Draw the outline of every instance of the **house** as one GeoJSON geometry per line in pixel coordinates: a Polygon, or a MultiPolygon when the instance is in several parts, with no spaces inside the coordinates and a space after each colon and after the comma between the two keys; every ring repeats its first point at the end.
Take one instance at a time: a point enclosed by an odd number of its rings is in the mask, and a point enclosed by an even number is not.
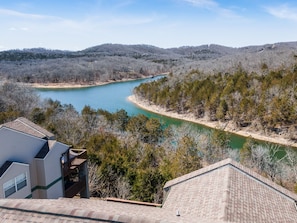
{"type": "Polygon", "coordinates": [[[82,197],[89,197],[88,193],[87,164],[87,155],[85,150],[76,150],[66,145],[55,140],[55,136],[51,133],[30,121],[25,118],[19,118],[11,122],[6,123],[0,126],[0,198],[43,198],[52,199],[62,197],[72,197],[78,194],[82,197]]]}
{"type": "Polygon", "coordinates": [[[218,220],[226,222],[297,222],[297,211],[296,207],[297,195],[280,186],[275,183],[230,159],[227,159],[222,161],[167,182],[164,187],[165,195],[165,200],[162,208],[173,211],[178,210],[181,215],[190,215],[194,217],[204,217],[213,221],[218,220]]]}
{"type": "Polygon", "coordinates": [[[53,199],[0,199],[0,215],[5,222],[22,222],[27,220],[31,222],[131,222],[141,222],[145,223],[154,222],[188,222],[215,223],[238,222],[251,222],[256,223],[283,222],[292,223],[297,222],[297,212],[296,205],[297,195],[287,190],[234,161],[230,159],[227,159],[172,180],[166,183],[164,187],[164,201],[162,205],[148,203],[131,201],[116,199],[71,199],[67,198],[53,199]]]}

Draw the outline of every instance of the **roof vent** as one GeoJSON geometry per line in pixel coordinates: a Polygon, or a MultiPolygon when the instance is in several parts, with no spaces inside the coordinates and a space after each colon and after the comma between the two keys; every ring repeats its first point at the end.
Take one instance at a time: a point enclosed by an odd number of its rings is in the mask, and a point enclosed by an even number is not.
{"type": "Polygon", "coordinates": [[[178,209],[176,212],[176,216],[178,216],[179,218],[180,214],[178,209]]]}

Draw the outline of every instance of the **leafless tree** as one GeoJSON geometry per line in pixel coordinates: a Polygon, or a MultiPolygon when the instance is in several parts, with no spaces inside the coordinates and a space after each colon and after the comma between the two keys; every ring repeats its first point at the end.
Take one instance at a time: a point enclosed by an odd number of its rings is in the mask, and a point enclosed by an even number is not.
{"type": "Polygon", "coordinates": [[[115,195],[117,198],[128,199],[130,197],[131,193],[131,186],[126,178],[125,178],[121,176],[116,179],[116,187],[117,189],[115,195]]]}
{"type": "Polygon", "coordinates": [[[286,154],[285,159],[286,164],[288,165],[291,173],[291,177],[293,177],[294,181],[294,183],[297,183],[297,152],[294,150],[289,148],[289,149],[286,150],[286,154]]]}
{"type": "Polygon", "coordinates": [[[280,146],[279,146],[275,144],[267,144],[265,145],[257,145],[252,148],[251,153],[251,163],[252,167],[257,169],[260,173],[268,177],[273,181],[281,181],[283,170],[282,161],[283,161],[285,157],[279,158],[279,154],[281,151],[280,146]]]}
{"type": "Polygon", "coordinates": [[[91,196],[92,196],[96,195],[101,188],[100,185],[101,178],[98,171],[98,165],[97,165],[93,163],[88,162],[88,169],[89,177],[88,175],[89,185],[89,189],[91,196]]]}

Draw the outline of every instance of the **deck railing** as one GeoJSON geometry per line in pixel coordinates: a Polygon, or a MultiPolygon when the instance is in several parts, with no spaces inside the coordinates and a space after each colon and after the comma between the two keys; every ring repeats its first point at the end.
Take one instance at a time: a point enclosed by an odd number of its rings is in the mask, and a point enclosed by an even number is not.
{"type": "Polygon", "coordinates": [[[78,182],[71,182],[71,184],[67,185],[69,186],[65,188],[65,197],[70,198],[74,197],[76,195],[80,192],[85,189],[86,185],[86,177],[81,178],[78,182]]]}
{"type": "MultiPolygon", "coordinates": [[[[74,173],[76,172],[78,167],[79,167],[87,161],[87,152],[84,150],[76,150],[78,151],[77,155],[70,158],[70,156],[69,151],[66,155],[67,158],[64,161],[64,163],[62,163],[63,175],[64,177],[70,175],[68,174],[74,173]]],[[[70,152],[75,152],[75,150],[73,150],[70,152]]]]}

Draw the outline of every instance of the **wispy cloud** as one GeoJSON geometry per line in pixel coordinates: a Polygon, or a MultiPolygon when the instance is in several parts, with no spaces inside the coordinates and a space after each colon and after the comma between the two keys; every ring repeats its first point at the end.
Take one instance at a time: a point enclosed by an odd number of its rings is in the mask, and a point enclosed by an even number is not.
{"type": "Polygon", "coordinates": [[[133,18],[129,19],[125,18],[126,19],[116,18],[118,19],[113,19],[109,22],[115,25],[125,25],[123,26],[138,25],[147,24],[152,22],[155,21],[151,18],[139,18],[137,19],[133,18]]]}
{"type": "Polygon", "coordinates": [[[0,9],[0,17],[5,18],[6,20],[6,25],[10,25],[9,30],[12,31],[28,31],[31,29],[28,27],[38,27],[44,29],[53,29],[53,27],[76,28],[81,26],[84,25],[84,21],[77,21],[60,17],[56,16],[49,15],[35,14],[25,13],[18,11],[1,8],[0,9]]]}
{"type": "MultiPolygon", "coordinates": [[[[120,16],[122,15],[114,16],[113,14],[103,13],[100,17],[96,16],[88,16],[85,18],[78,20],[74,20],[55,16],[36,14],[32,14],[6,9],[0,8],[0,16],[11,17],[17,18],[21,21],[29,20],[33,20],[45,22],[58,24],[67,27],[77,28],[87,24],[100,24],[102,23],[112,25],[136,25],[147,24],[153,22],[158,19],[156,15],[146,16],[120,16]]],[[[13,27],[9,30],[18,30],[13,27]]],[[[128,4],[129,2],[125,3],[128,4]]]]}
{"type": "Polygon", "coordinates": [[[15,28],[17,27],[11,27],[10,26],[9,31],[20,31],[18,30],[23,31],[29,31],[29,28],[25,27],[15,28]]]}
{"type": "Polygon", "coordinates": [[[1,8],[0,9],[0,16],[8,16],[21,18],[28,19],[58,19],[57,17],[44,15],[37,14],[23,13],[18,11],[12,10],[1,8]]]}
{"type": "Polygon", "coordinates": [[[123,0],[121,1],[114,6],[114,7],[119,9],[124,7],[132,5],[134,2],[133,0],[124,0],[126,1],[123,0]]]}
{"type": "Polygon", "coordinates": [[[195,6],[205,8],[211,9],[209,8],[215,8],[219,7],[218,3],[212,0],[184,0],[184,1],[189,3],[195,6]]]}
{"type": "Polygon", "coordinates": [[[183,0],[183,1],[193,5],[193,6],[206,9],[210,11],[212,11],[222,16],[227,17],[240,17],[239,15],[234,12],[234,11],[227,8],[221,7],[216,1],[210,0],[183,0]]]}
{"type": "Polygon", "coordinates": [[[291,7],[289,5],[285,4],[282,5],[273,7],[265,7],[266,11],[270,14],[278,18],[290,20],[297,21],[297,8],[291,7]]]}

